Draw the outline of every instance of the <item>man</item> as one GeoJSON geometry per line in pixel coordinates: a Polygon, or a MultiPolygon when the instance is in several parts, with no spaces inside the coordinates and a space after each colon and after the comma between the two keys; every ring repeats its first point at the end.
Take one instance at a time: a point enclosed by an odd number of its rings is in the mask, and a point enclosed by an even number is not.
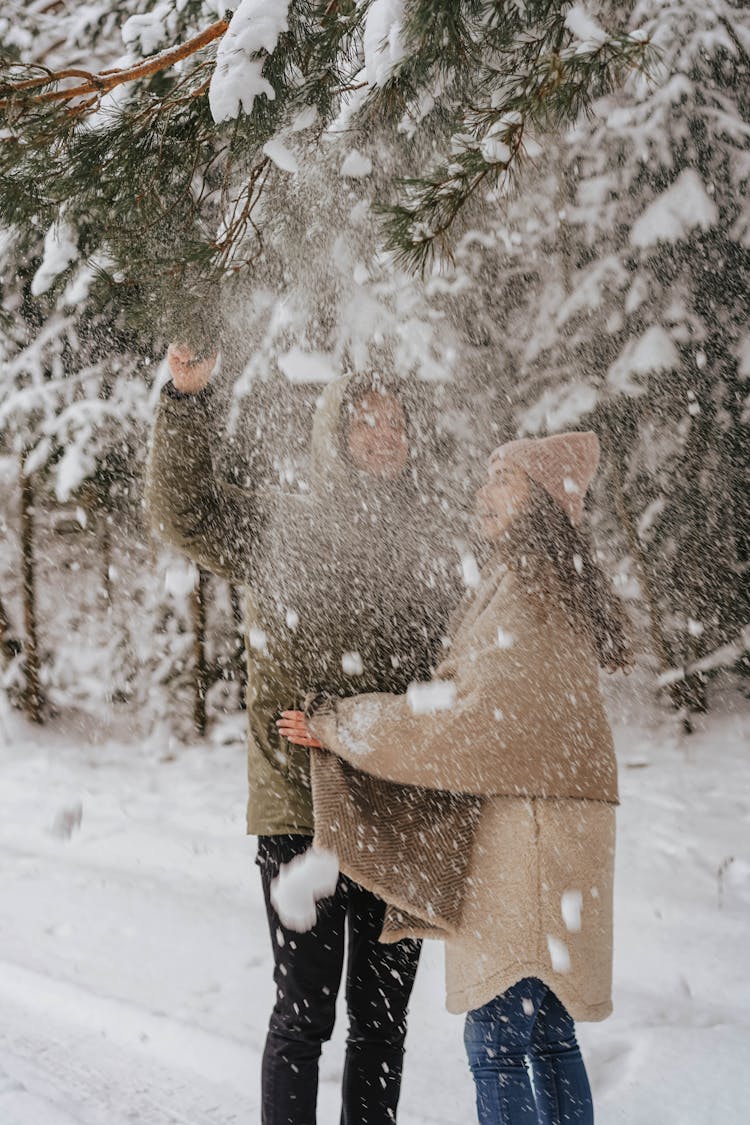
{"type": "Polygon", "coordinates": [[[212,407],[214,357],[197,360],[187,348],[171,346],[168,355],[172,381],[162,390],[147,475],[147,504],[157,533],[209,570],[248,587],[248,832],[259,837],[258,854],[274,955],[277,999],[270,1022],[262,1070],[262,1125],[314,1125],[320,1051],[333,1030],[336,999],[348,942],[346,991],[349,1025],[342,1095],[342,1125],[385,1125],[396,1120],[408,1004],[419,956],[419,942],[378,943],[385,907],[379,899],[342,877],[333,897],[321,904],[315,928],[303,936],[284,929],[270,902],[270,887],[281,865],[309,847],[313,826],[308,755],[279,737],[275,723],[282,710],[301,705],[308,694],[348,695],[355,691],[404,691],[410,681],[426,677],[438,659],[447,613],[459,596],[457,559],[451,554],[456,517],[439,490],[433,425],[418,396],[407,397],[399,385],[373,376],[345,377],[327,386],[314,419],[309,480],[286,494],[257,479],[246,489],[226,482],[214,471],[210,444],[218,438],[212,407]]]}

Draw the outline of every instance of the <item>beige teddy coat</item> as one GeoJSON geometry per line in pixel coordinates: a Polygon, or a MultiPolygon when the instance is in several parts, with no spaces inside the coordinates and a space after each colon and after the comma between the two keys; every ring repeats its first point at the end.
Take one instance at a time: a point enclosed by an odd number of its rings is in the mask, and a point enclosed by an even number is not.
{"type": "MultiPolygon", "coordinates": [[[[479,813],[464,833],[467,851],[458,924],[446,937],[447,1008],[456,1013],[479,1007],[524,977],[535,976],[550,986],[576,1020],[601,1020],[611,1012],[612,912],[615,813],[617,781],[612,739],[601,697],[597,662],[590,642],[571,627],[554,594],[554,579],[542,606],[531,599],[519,578],[496,558],[484,567],[478,589],[459,607],[451,630],[452,642],[431,686],[403,695],[365,694],[340,700],[309,720],[310,730],[327,750],[374,778],[407,786],[479,797],[479,813]]],[[[331,755],[318,753],[312,767],[318,842],[328,846],[344,831],[353,834],[346,798],[331,755]]],[[[340,850],[354,859],[341,867],[389,900],[380,865],[376,887],[369,858],[378,843],[359,838],[340,850]]],[[[416,819],[399,838],[414,870],[434,868],[434,841],[416,819]]],[[[401,893],[395,905],[425,917],[424,902],[406,903],[401,893]]]]}

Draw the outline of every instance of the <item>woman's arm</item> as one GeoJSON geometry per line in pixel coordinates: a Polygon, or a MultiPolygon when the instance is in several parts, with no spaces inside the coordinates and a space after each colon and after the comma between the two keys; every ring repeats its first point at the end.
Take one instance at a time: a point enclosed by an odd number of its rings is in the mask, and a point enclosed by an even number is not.
{"type": "Polygon", "coordinates": [[[487,653],[472,676],[420,685],[405,695],[371,693],[339,700],[307,721],[307,729],[320,744],[360,770],[391,782],[483,796],[499,791],[498,786],[509,792],[523,792],[527,776],[522,760],[512,757],[518,745],[519,717],[509,691],[499,691],[499,684],[506,673],[508,685],[517,678],[499,654],[487,653]]]}
{"type": "Polygon", "coordinates": [[[411,685],[406,694],[368,693],[341,699],[329,699],[307,720],[297,713],[286,712],[278,724],[281,733],[300,745],[313,746],[316,742],[366,773],[398,783],[485,796],[498,790],[498,784],[511,792],[521,791],[528,776],[515,754],[521,733],[537,726],[534,716],[544,712],[544,682],[547,651],[539,652],[525,609],[518,601],[510,579],[504,572],[477,620],[477,606],[470,602],[465,620],[455,622],[456,644],[429,682],[411,685]],[[529,693],[536,694],[535,706],[529,702],[529,693]]]}
{"type": "Polygon", "coordinates": [[[452,670],[453,678],[422,685],[406,695],[366,694],[336,701],[307,721],[308,732],[321,744],[362,771],[388,781],[479,796],[563,796],[617,801],[617,774],[611,734],[601,699],[597,666],[588,642],[577,636],[553,608],[546,623],[535,622],[522,608],[502,606],[502,626],[494,610],[492,623],[505,632],[497,633],[498,644],[486,644],[479,650],[465,649],[452,670]]]}

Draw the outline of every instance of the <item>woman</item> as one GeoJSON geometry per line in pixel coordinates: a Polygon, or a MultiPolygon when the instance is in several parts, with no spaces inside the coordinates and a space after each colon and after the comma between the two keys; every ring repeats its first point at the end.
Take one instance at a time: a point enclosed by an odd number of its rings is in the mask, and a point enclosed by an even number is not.
{"type": "Polygon", "coordinates": [[[464,1038],[475,1081],[480,1125],[589,1123],[594,1119],[590,1091],[572,1020],[601,1020],[611,1012],[612,888],[617,781],[612,739],[600,695],[598,668],[624,669],[630,661],[620,611],[579,529],[584,496],[597,468],[600,447],[593,433],[573,433],[508,443],[493,454],[488,482],[478,492],[478,516],[486,550],[478,587],[455,614],[451,645],[432,681],[400,696],[371,694],[328,703],[309,719],[296,710],[283,713],[278,729],[294,743],[315,749],[313,777],[317,842],[336,851],[343,870],[392,904],[382,940],[409,933],[446,938],[447,1004],[452,1012],[468,1011],[464,1038]],[[373,832],[365,847],[347,807],[353,804],[373,832]]]}

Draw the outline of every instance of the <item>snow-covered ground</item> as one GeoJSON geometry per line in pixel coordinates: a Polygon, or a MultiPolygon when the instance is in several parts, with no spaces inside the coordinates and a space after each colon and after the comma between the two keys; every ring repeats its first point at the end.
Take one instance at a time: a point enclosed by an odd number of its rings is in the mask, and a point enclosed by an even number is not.
{"type": "MultiPolygon", "coordinates": [[[[133,745],[92,728],[31,728],[6,710],[0,712],[0,1117],[1,1125],[245,1125],[258,1121],[258,1064],[272,995],[269,947],[255,867],[254,842],[243,837],[244,759],[239,740],[170,751],[168,745],[133,745]]],[[[750,1053],[750,984],[747,970],[750,911],[750,793],[747,780],[750,710],[737,696],[728,696],[691,738],[682,737],[668,716],[616,724],[623,796],[618,843],[615,1015],[605,1023],[579,1027],[598,1106],[597,1125],[744,1125],[747,1120],[746,1068],[750,1053]]],[[[428,945],[413,999],[401,1117],[402,1125],[468,1125],[473,1119],[472,1088],[463,1057],[461,1020],[444,1012],[441,948],[428,945]]],[[[337,1121],[343,1026],[323,1059],[319,1120],[326,1125],[337,1121]]]]}

